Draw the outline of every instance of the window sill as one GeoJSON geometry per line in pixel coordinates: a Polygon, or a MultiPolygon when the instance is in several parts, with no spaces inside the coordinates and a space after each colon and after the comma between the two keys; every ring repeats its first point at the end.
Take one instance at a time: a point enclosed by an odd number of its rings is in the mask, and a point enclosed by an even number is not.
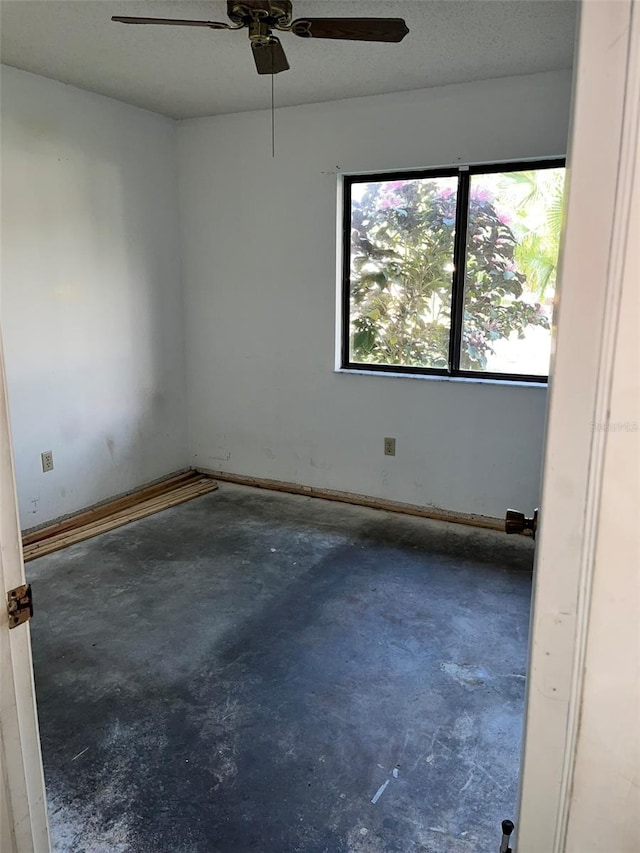
{"type": "Polygon", "coordinates": [[[439,382],[481,385],[536,388],[547,390],[549,383],[545,381],[537,382],[527,382],[515,380],[475,377],[446,376],[423,374],[415,374],[400,372],[365,370],[349,368],[335,368],[333,373],[340,374],[359,375],[388,378],[415,380],[424,380],[432,382],[439,382]]]}

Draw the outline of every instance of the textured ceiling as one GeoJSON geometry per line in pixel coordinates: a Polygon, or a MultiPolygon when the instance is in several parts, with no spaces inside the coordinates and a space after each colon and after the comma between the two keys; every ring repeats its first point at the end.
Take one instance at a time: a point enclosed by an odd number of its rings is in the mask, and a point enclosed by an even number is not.
{"type": "MultiPolygon", "coordinates": [[[[226,3],[215,0],[1,0],[1,59],[4,63],[177,118],[219,114],[269,107],[271,78],[256,75],[246,32],[182,28],[129,26],[109,22],[112,14],[176,17],[226,21],[226,3]]],[[[294,16],[377,16],[404,17],[411,31],[401,44],[380,44],[304,39],[285,33],[280,34],[292,69],[275,77],[276,106],[290,105],[393,92],[466,81],[568,68],[572,66],[576,7],[572,0],[345,0],[294,0],[294,16]]]]}

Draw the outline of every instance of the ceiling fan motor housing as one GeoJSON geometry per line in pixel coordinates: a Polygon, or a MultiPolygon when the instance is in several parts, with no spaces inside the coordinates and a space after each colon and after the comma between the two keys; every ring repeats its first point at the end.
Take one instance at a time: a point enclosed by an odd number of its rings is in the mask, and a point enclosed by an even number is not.
{"type": "Polygon", "coordinates": [[[287,27],[291,24],[292,12],[292,3],[288,0],[246,0],[242,3],[237,0],[227,0],[227,14],[233,23],[241,25],[249,25],[257,21],[267,27],[287,27]]]}

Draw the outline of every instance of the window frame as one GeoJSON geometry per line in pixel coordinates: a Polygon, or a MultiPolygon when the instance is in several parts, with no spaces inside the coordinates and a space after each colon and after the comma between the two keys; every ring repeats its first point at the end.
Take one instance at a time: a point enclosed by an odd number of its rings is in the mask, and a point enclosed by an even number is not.
{"type": "Polygon", "coordinates": [[[538,375],[466,370],[460,368],[464,305],[464,293],[470,180],[473,175],[557,168],[566,168],[566,157],[457,166],[438,168],[361,174],[346,174],[342,176],[342,261],[340,343],[340,370],[387,373],[523,383],[548,384],[548,374],[538,375]],[[352,186],[359,183],[438,178],[441,177],[458,177],[456,211],[451,298],[451,317],[448,368],[438,368],[357,362],[350,360],[351,290],[351,230],[352,186]]]}

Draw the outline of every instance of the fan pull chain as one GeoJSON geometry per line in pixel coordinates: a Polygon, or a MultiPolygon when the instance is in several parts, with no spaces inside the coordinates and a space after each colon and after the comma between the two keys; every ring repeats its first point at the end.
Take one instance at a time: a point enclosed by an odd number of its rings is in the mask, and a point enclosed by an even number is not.
{"type": "Polygon", "coordinates": [[[272,158],[275,158],[275,119],[274,96],[274,62],[273,51],[271,51],[271,62],[272,66],[271,81],[271,119],[272,153],[272,158]]]}

